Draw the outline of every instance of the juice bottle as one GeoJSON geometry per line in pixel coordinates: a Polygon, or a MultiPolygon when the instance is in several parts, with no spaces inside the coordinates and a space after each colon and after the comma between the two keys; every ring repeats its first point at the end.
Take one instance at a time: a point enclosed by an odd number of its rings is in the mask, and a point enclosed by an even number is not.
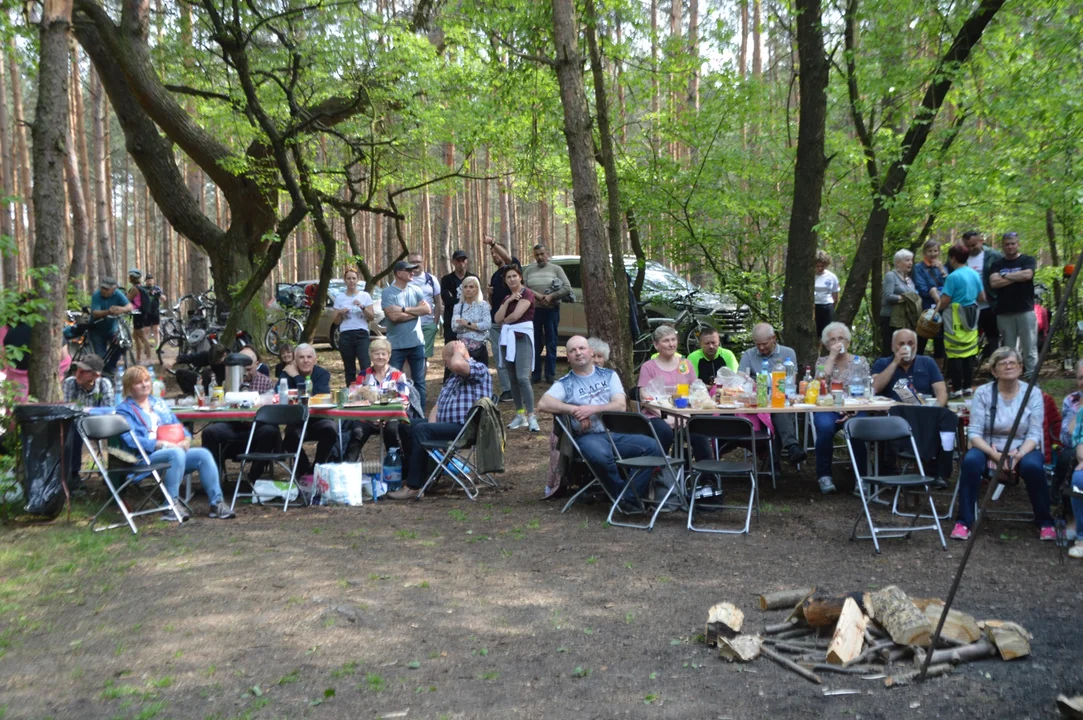
{"type": "Polygon", "coordinates": [[[775,365],[771,373],[771,406],[778,408],[785,407],[786,401],[786,372],[781,361],[776,361],[775,365]]]}
{"type": "Polygon", "coordinates": [[[817,380],[811,380],[806,383],[806,390],[804,396],[804,403],[812,405],[816,405],[820,394],[820,382],[817,380]]]}
{"type": "Polygon", "coordinates": [[[767,360],[763,360],[761,369],[756,378],[757,406],[762,408],[769,407],[770,403],[770,393],[771,377],[768,368],[768,364],[767,360]]]}

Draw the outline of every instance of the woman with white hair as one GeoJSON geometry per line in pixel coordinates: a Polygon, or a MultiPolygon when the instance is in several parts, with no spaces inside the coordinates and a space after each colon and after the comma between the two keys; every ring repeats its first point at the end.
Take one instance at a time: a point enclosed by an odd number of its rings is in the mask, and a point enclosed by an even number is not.
{"type": "Polygon", "coordinates": [[[899,328],[891,325],[892,313],[896,305],[904,301],[903,294],[908,293],[917,294],[917,289],[912,276],[914,254],[910,250],[902,249],[894,254],[894,270],[890,271],[884,275],[882,287],[882,298],[880,314],[880,324],[882,347],[882,355],[886,356],[891,355],[891,340],[894,330],[899,328]]]}
{"type": "Polygon", "coordinates": [[[610,345],[606,342],[596,337],[589,337],[588,344],[592,352],[594,365],[598,367],[605,367],[610,357],[611,351],[610,345]]]}
{"type": "MultiPolygon", "coordinates": [[[[847,352],[853,338],[850,329],[842,322],[832,322],[825,327],[821,335],[821,341],[829,354],[818,359],[817,366],[823,368],[824,377],[831,383],[832,389],[848,388],[853,364],[853,356],[847,352]]],[[[852,414],[829,411],[818,411],[813,413],[813,420],[816,432],[815,451],[816,474],[821,492],[825,494],[835,492],[836,488],[833,482],[832,473],[835,434],[841,430],[845,422],[852,414]]],[[[854,452],[859,466],[865,468],[866,452],[864,443],[854,443],[854,452]]]]}
{"type": "Polygon", "coordinates": [[[480,282],[477,277],[471,275],[463,279],[459,289],[460,300],[454,307],[452,314],[452,326],[458,340],[462,341],[466,347],[471,358],[483,364],[488,364],[488,350],[486,344],[492,322],[489,304],[482,298],[480,282]]]}

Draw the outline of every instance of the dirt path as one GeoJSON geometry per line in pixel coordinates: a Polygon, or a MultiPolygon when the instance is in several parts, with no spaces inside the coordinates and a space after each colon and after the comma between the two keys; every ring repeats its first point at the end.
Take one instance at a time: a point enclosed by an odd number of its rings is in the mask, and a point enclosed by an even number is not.
{"type": "MultiPolygon", "coordinates": [[[[508,472],[475,503],[442,492],[415,503],[282,511],[245,507],[231,523],[198,518],[182,527],[151,523],[136,539],[120,531],[98,536],[60,524],[0,529],[0,718],[375,718],[406,711],[405,718],[779,718],[818,717],[903,718],[937,717],[1000,718],[1050,717],[1057,691],[1083,691],[1083,637],[1078,620],[1081,564],[1058,564],[1056,548],[1039,543],[1031,526],[996,521],[986,524],[957,605],[977,616],[1017,619],[1035,634],[1032,659],[974,664],[922,686],[885,690],[880,681],[829,677],[825,687],[860,689],[862,694],[833,697],[763,659],[749,666],[727,665],[697,641],[709,605],[727,598],[745,608],[752,629],[782,617],[753,610],[754,594],[767,589],[809,584],[837,592],[897,584],[915,595],[944,596],[962,549],[959,543],[942,552],[932,534],[885,542],[883,555],[846,538],[860,505],[850,495],[819,496],[811,476],[789,475],[777,490],[763,489],[764,512],[749,537],[704,536],[685,531],[683,518],[664,515],[654,533],[606,527],[602,506],[578,505],[562,516],[559,503],[540,502],[547,451],[546,437],[518,431],[508,435],[508,472]]],[[[1022,490],[1014,490],[1010,503],[1027,505],[1022,490]]]]}

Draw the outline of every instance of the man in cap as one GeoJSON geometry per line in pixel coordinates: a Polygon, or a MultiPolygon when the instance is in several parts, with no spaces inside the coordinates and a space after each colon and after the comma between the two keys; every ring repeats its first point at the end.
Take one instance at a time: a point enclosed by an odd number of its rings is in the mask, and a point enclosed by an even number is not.
{"type": "Polygon", "coordinates": [[[457,338],[452,317],[455,305],[459,302],[459,289],[464,278],[475,275],[467,270],[469,257],[465,251],[458,249],[452,255],[452,261],[453,271],[440,278],[440,295],[443,306],[443,317],[444,327],[443,332],[445,343],[453,342],[457,338]]]}
{"type": "Polygon", "coordinates": [[[438,280],[430,273],[424,269],[424,256],[419,252],[412,252],[407,256],[407,261],[415,266],[412,272],[411,283],[415,285],[421,290],[423,298],[430,308],[430,312],[420,318],[423,337],[426,362],[433,356],[435,339],[438,329],[437,319],[442,316],[442,303],[438,280]]]}
{"type": "Polygon", "coordinates": [[[996,348],[1000,347],[999,330],[997,319],[997,291],[990,285],[991,266],[1002,257],[1000,252],[992,248],[988,249],[984,248],[985,237],[980,231],[971,230],[963,233],[963,243],[969,254],[967,265],[982,277],[985,299],[978,302],[979,312],[978,325],[987,340],[982,356],[982,360],[988,358],[996,348]]]}
{"type": "Polygon", "coordinates": [[[431,313],[432,309],[424,299],[421,289],[410,282],[416,265],[401,259],[393,265],[393,282],[382,291],[381,299],[387,325],[386,337],[392,345],[391,365],[402,370],[408,365],[423,408],[426,400],[424,335],[422,331],[420,318],[431,313]]]}
{"type": "Polygon", "coordinates": [[[1020,353],[1024,361],[1024,373],[1031,373],[1037,365],[1038,357],[1037,334],[1037,319],[1034,309],[1034,276],[1037,266],[1035,258],[1021,253],[1017,232],[1007,232],[1002,237],[1003,256],[990,265],[989,284],[997,293],[997,323],[1003,345],[1014,349],[1018,341],[1020,353]]]}
{"type": "MultiPolygon", "coordinates": [[[[91,354],[74,361],[71,366],[76,369],[74,374],[64,379],[62,383],[63,402],[76,404],[80,407],[105,407],[112,406],[114,401],[114,387],[110,380],[102,376],[104,361],[97,355],[91,354]]],[[[82,454],[83,444],[73,427],[65,441],[69,452],[69,468],[70,476],[69,487],[74,490],[83,488],[84,484],[79,474],[82,463],[82,454]]]]}
{"type": "Polygon", "coordinates": [[[112,374],[115,370],[117,361],[121,356],[122,352],[109,353],[110,343],[117,333],[117,317],[130,312],[134,309],[125,294],[118,289],[116,279],[106,275],[101,280],[99,289],[92,294],[90,307],[93,323],[89,335],[93,350],[98,356],[104,358],[103,373],[112,374]]]}

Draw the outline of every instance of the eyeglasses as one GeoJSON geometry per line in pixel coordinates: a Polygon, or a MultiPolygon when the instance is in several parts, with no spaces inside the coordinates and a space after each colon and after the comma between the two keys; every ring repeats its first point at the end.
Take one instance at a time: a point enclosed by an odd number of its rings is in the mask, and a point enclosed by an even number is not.
{"type": "Polygon", "coordinates": [[[1015,367],[1019,367],[1020,363],[1014,360],[1004,360],[997,363],[998,367],[1008,368],[1015,367]]]}

